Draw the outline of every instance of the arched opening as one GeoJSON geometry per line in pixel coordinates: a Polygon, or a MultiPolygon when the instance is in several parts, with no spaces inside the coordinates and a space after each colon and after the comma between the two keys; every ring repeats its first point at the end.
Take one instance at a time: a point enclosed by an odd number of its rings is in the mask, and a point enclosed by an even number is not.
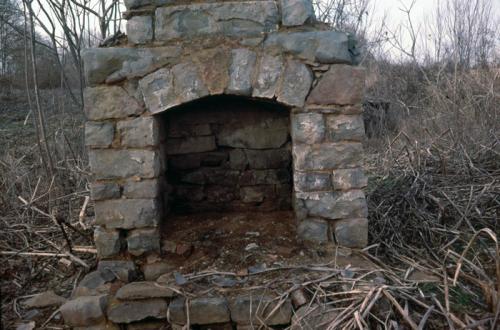
{"type": "Polygon", "coordinates": [[[170,263],[180,267],[192,264],[195,270],[202,263],[208,265],[230,265],[243,268],[259,262],[269,262],[266,251],[292,251],[297,247],[295,218],[292,209],[293,178],[290,127],[290,109],[280,104],[243,97],[226,95],[208,97],[179,106],[159,115],[163,124],[162,152],[166,155],[166,203],[168,211],[162,223],[162,247],[170,263]]]}

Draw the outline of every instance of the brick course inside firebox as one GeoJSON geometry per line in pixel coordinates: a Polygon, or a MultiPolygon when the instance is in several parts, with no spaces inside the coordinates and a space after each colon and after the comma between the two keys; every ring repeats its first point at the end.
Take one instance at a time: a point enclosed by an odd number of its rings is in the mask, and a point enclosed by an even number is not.
{"type": "Polygon", "coordinates": [[[292,160],[291,149],[289,109],[278,105],[265,102],[252,101],[237,97],[212,97],[182,106],[178,109],[167,112],[163,117],[165,122],[166,132],[165,148],[168,161],[167,179],[171,190],[169,202],[171,210],[176,213],[186,213],[208,211],[244,211],[248,210],[267,211],[291,209],[292,176],[291,167],[292,160]]]}

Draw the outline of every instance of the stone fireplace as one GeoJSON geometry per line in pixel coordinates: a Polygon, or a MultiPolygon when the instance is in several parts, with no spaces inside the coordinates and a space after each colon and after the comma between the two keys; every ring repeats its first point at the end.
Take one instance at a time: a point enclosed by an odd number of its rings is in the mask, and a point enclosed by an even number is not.
{"type": "Polygon", "coordinates": [[[265,212],[293,210],[298,240],[319,243],[333,242],[346,247],[364,247],[367,243],[367,208],[363,189],[366,185],[362,167],[362,142],[364,131],[361,110],[365,71],[355,66],[358,54],[353,40],[346,34],[330,30],[316,21],[309,0],[215,1],[192,1],[127,0],[127,43],[106,48],[87,49],[83,56],[88,86],[85,91],[85,109],[88,120],[85,131],[92,174],[91,196],[95,203],[95,242],[100,259],[134,258],[161,253],[161,227],[172,215],[211,212],[265,212]]]}

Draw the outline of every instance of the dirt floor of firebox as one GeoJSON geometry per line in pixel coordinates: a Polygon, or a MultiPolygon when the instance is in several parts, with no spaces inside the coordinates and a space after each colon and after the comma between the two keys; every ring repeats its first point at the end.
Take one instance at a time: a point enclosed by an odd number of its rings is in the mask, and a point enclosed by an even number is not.
{"type": "Polygon", "coordinates": [[[248,272],[254,272],[271,267],[291,265],[323,263],[332,262],[332,256],[336,256],[335,260],[341,265],[353,262],[353,256],[346,258],[331,245],[315,246],[308,246],[297,240],[296,233],[296,222],[293,212],[289,211],[272,212],[207,213],[183,215],[169,215],[163,226],[162,235],[162,246],[164,257],[183,273],[196,272],[211,269],[236,273],[243,275],[248,272]]]}

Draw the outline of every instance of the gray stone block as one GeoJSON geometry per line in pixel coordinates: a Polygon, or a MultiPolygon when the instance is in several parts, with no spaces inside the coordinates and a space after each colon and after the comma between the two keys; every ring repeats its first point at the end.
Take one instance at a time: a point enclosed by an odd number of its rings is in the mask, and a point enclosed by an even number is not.
{"type": "Polygon", "coordinates": [[[364,193],[358,189],[345,192],[329,192],[307,193],[297,193],[298,197],[304,200],[305,207],[308,211],[309,216],[314,217],[319,217],[327,219],[360,218],[366,218],[368,214],[367,204],[364,193]]]}
{"type": "Polygon", "coordinates": [[[166,151],[168,155],[177,155],[206,152],[216,150],[217,146],[215,142],[215,136],[196,136],[198,137],[178,138],[173,138],[167,139],[166,144],[166,151]]]}
{"type": "Polygon", "coordinates": [[[368,246],[368,220],[365,218],[360,218],[356,219],[347,219],[339,220],[335,221],[334,226],[334,230],[335,238],[338,244],[342,246],[353,248],[362,248],[368,246]]]}
{"type": "Polygon", "coordinates": [[[112,83],[127,79],[142,77],[155,70],[171,62],[181,54],[181,48],[178,46],[166,46],[168,47],[145,48],[127,48],[121,47],[99,48],[88,48],[82,51],[82,59],[84,63],[85,74],[86,80],[89,86],[94,86],[103,82],[112,83]]]}
{"type": "Polygon", "coordinates": [[[311,0],[281,0],[282,25],[287,26],[297,26],[305,24],[303,23],[313,22],[315,19],[313,6],[311,0]]]}
{"type": "Polygon", "coordinates": [[[352,169],[339,169],[333,171],[332,180],[333,188],[336,190],[340,190],[361,189],[366,187],[368,182],[366,177],[362,168],[356,168],[352,169]]]}
{"type": "Polygon", "coordinates": [[[97,250],[99,258],[107,258],[115,256],[120,252],[121,247],[121,243],[120,232],[117,230],[107,230],[99,226],[94,229],[94,240],[97,250]]]}
{"type": "Polygon", "coordinates": [[[290,301],[288,298],[271,316],[270,314],[278,304],[279,300],[274,300],[269,296],[264,296],[259,294],[249,295],[241,295],[234,298],[230,299],[229,304],[231,315],[231,320],[239,324],[262,324],[262,322],[266,325],[285,325],[290,323],[292,312],[292,306],[290,301]]]}
{"type": "Polygon", "coordinates": [[[106,122],[89,122],[91,121],[85,123],[85,145],[92,147],[99,147],[104,148],[108,147],[112,144],[114,137],[114,128],[112,123],[106,122]]]}
{"type": "MultiPolygon", "coordinates": [[[[190,323],[196,325],[201,325],[216,324],[230,322],[230,314],[227,301],[224,297],[201,297],[192,299],[189,302],[189,315],[190,323]]],[[[184,298],[178,298],[171,302],[169,309],[171,323],[183,325],[187,323],[186,310],[186,303],[184,298]]]]}
{"type": "Polygon", "coordinates": [[[134,44],[144,44],[153,40],[153,21],[151,16],[134,16],[129,19],[126,24],[126,28],[127,32],[128,42],[134,44]]]}
{"type": "Polygon", "coordinates": [[[107,313],[108,319],[115,323],[129,323],[143,320],[148,318],[161,319],[167,319],[167,302],[163,299],[157,298],[155,299],[138,300],[130,301],[116,302],[109,307],[107,313]]]}
{"type": "Polygon", "coordinates": [[[256,53],[247,49],[242,48],[232,50],[231,55],[231,62],[229,70],[229,83],[226,92],[227,94],[244,95],[251,95],[252,91],[252,79],[256,61],[256,53]]]}
{"type": "Polygon", "coordinates": [[[149,264],[145,264],[142,269],[144,276],[145,280],[148,281],[155,281],[162,275],[167,273],[172,272],[177,269],[176,266],[171,263],[167,262],[157,262],[155,263],[149,264]]]}
{"type": "Polygon", "coordinates": [[[91,184],[90,189],[90,193],[91,199],[95,201],[99,200],[112,199],[117,199],[121,197],[120,188],[118,184],[111,182],[95,182],[91,184]]]}
{"type": "Polygon", "coordinates": [[[108,301],[107,295],[101,295],[99,296],[95,296],[79,297],[73,300],[70,300],[60,307],[60,311],[66,324],[73,327],[81,327],[94,325],[106,320],[105,311],[108,301]]]}
{"type": "Polygon", "coordinates": [[[282,32],[269,35],[264,43],[264,47],[276,53],[281,52],[291,53],[301,58],[322,63],[351,63],[351,55],[349,51],[349,41],[348,37],[345,33],[334,31],[312,31],[310,32],[282,32]]]}
{"type": "Polygon", "coordinates": [[[311,92],[307,100],[307,104],[329,105],[333,104],[340,105],[354,105],[362,102],[364,94],[365,78],[365,71],[363,68],[340,64],[338,65],[332,65],[330,69],[322,76],[318,83],[311,92]]]}
{"type": "Polygon", "coordinates": [[[324,242],[328,242],[328,231],[329,227],[327,222],[323,220],[319,219],[306,219],[300,221],[297,229],[297,233],[300,239],[307,241],[318,243],[324,242]]]}
{"type": "Polygon", "coordinates": [[[365,133],[363,117],[360,115],[349,116],[347,115],[326,115],[327,136],[329,141],[334,142],[338,142],[344,140],[355,141],[362,142],[365,136],[365,133]]]}
{"type": "Polygon", "coordinates": [[[253,92],[252,95],[254,97],[258,97],[272,99],[276,94],[280,77],[283,71],[284,67],[283,60],[281,56],[273,56],[268,54],[264,54],[260,60],[258,68],[257,78],[255,79],[253,92]]]}
{"type": "Polygon", "coordinates": [[[292,149],[294,158],[294,165],[295,169],[300,171],[319,170],[331,170],[339,168],[347,168],[360,167],[362,163],[363,148],[361,143],[324,143],[322,144],[311,145],[301,144],[295,144],[292,149]]]}
{"type": "Polygon", "coordinates": [[[137,275],[137,271],[135,265],[133,261],[123,260],[100,260],[98,264],[97,269],[105,278],[109,278],[111,276],[118,278],[121,282],[129,282],[134,280],[137,275]]]}
{"type": "Polygon", "coordinates": [[[312,73],[308,67],[302,63],[297,61],[289,60],[286,64],[281,84],[277,94],[277,101],[290,106],[303,107],[305,99],[309,92],[313,79],[312,73]]]}
{"type": "Polygon", "coordinates": [[[300,172],[296,171],[294,174],[294,185],[296,190],[302,192],[309,192],[328,191],[332,191],[332,177],[330,173],[326,172],[300,172]]]}
{"type": "Polygon", "coordinates": [[[135,199],[154,199],[160,195],[160,182],[158,179],[144,180],[140,180],[130,179],[124,183],[124,189],[123,193],[126,198],[135,199]]]}
{"type": "Polygon", "coordinates": [[[279,20],[278,9],[275,1],[246,1],[242,2],[195,3],[184,5],[164,7],[156,9],[156,21],[155,25],[156,39],[162,41],[167,41],[180,38],[195,38],[210,35],[239,36],[257,36],[264,32],[276,31],[279,20]]]}
{"type": "Polygon", "coordinates": [[[126,178],[134,176],[142,178],[152,178],[160,176],[161,166],[159,156],[157,151],[149,150],[126,150],[96,149],[89,151],[89,162],[93,174],[96,179],[105,179],[126,178]]]}
{"type": "Polygon", "coordinates": [[[140,256],[147,252],[158,251],[159,253],[160,247],[160,236],[159,232],[157,228],[142,228],[140,229],[135,229],[128,232],[127,239],[127,248],[129,253],[135,256],[140,256]]]}
{"type": "Polygon", "coordinates": [[[312,144],[319,143],[323,141],[325,136],[325,122],[322,114],[318,113],[296,113],[291,115],[291,132],[292,138],[294,143],[299,143],[312,144]]]}
{"type": "Polygon", "coordinates": [[[128,229],[158,226],[160,214],[158,202],[153,199],[120,199],[116,200],[97,201],[95,204],[96,224],[105,226],[111,229],[113,228],[128,229]]]}
{"type": "Polygon", "coordinates": [[[84,92],[84,108],[86,115],[89,120],[99,120],[119,118],[125,118],[132,115],[137,115],[143,112],[144,110],[137,100],[128,94],[124,88],[117,86],[100,86],[98,87],[87,87],[84,92]]]}
{"type": "Polygon", "coordinates": [[[152,116],[145,117],[141,117],[129,120],[121,121],[117,122],[117,128],[120,138],[121,144],[123,147],[138,148],[158,145],[160,141],[159,134],[160,129],[159,118],[152,116]]]}
{"type": "Polygon", "coordinates": [[[169,288],[155,282],[142,281],[138,282],[133,282],[125,285],[119,289],[116,293],[115,298],[122,300],[133,300],[155,298],[170,298],[174,296],[175,292],[169,288]]]}

